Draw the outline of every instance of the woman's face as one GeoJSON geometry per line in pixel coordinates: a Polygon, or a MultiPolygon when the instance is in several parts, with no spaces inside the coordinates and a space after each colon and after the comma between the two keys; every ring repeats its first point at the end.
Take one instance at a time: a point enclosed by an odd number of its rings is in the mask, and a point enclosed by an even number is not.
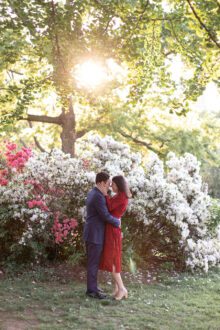
{"type": "Polygon", "coordinates": [[[112,189],[114,193],[117,193],[118,192],[118,188],[114,181],[112,181],[112,189]]]}

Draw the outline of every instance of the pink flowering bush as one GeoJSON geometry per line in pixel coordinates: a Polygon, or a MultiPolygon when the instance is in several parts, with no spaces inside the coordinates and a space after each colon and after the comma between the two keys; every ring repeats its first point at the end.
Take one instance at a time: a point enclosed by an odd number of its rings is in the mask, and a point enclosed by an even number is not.
{"type": "Polygon", "coordinates": [[[0,233],[1,237],[0,246],[0,259],[4,260],[8,258],[23,261],[42,259],[58,251],[62,256],[62,247],[57,250],[56,245],[62,246],[65,241],[72,243],[76,235],[74,231],[77,226],[77,220],[68,215],[68,211],[66,207],[61,207],[64,191],[57,186],[51,187],[48,180],[42,177],[34,178],[28,168],[27,164],[34,155],[30,149],[23,147],[19,149],[16,144],[10,143],[5,143],[5,150],[0,153],[0,233]],[[59,218],[57,215],[59,209],[59,218]]]}

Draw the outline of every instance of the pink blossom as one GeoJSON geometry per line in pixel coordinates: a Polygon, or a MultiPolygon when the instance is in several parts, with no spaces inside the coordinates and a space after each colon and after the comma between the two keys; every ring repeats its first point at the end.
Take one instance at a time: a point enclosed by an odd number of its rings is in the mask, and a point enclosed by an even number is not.
{"type": "Polygon", "coordinates": [[[70,219],[70,224],[71,228],[75,228],[77,226],[77,222],[76,219],[70,219]]]}
{"type": "Polygon", "coordinates": [[[7,179],[1,178],[0,179],[0,185],[3,186],[7,186],[9,181],[7,179]]]}
{"type": "Polygon", "coordinates": [[[32,153],[31,149],[23,147],[22,148],[22,149],[16,152],[17,146],[16,144],[11,143],[7,143],[6,146],[6,150],[5,155],[7,162],[8,166],[16,169],[19,170],[23,169],[24,166],[27,161],[30,157],[32,153]]]}
{"type": "Polygon", "coordinates": [[[18,146],[14,143],[7,142],[9,143],[6,144],[6,148],[11,151],[15,150],[17,147],[18,146]]]}
{"type": "Polygon", "coordinates": [[[39,207],[41,210],[45,211],[49,211],[49,209],[46,205],[44,201],[40,200],[37,200],[33,199],[35,200],[31,200],[27,202],[28,207],[30,208],[39,207]]]}
{"type": "Polygon", "coordinates": [[[59,215],[60,214],[56,213],[54,219],[54,223],[52,228],[51,229],[52,233],[54,234],[55,240],[55,241],[57,244],[62,243],[65,238],[66,240],[69,233],[72,235],[73,235],[72,230],[77,226],[77,222],[76,219],[71,219],[65,218],[62,223],[60,222],[59,221],[59,215]]]}
{"type": "Polygon", "coordinates": [[[89,160],[85,159],[83,159],[83,166],[85,169],[89,168],[90,162],[89,160]]]}
{"type": "Polygon", "coordinates": [[[6,169],[2,170],[0,170],[0,176],[7,176],[8,174],[8,170],[6,169]]]}

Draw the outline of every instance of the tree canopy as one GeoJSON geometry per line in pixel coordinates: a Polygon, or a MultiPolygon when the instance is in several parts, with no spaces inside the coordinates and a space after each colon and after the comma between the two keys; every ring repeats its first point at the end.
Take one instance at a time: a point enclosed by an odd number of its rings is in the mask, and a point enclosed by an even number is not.
{"type": "Polygon", "coordinates": [[[149,125],[134,128],[137,117],[144,117],[143,123],[147,123],[147,113],[156,107],[168,112],[183,115],[190,109],[190,100],[196,100],[210,80],[219,84],[219,57],[220,5],[218,0],[201,1],[181,0],[114,1],[104,0],[85,1],[79,0],[54,0],[38,1],[0,0],[0,29],[1,33],[0,62],[0,98],[1,128],[13,127],[18,120],[28,120],[30,126],[35,122],[53,124],[59,129],[45,128],[50,132],[52,144],[57,138],[57,134],[61,136],[63,151],[75,154],[75,141],[91,130],[104,130],[111,129],[125,137],[137,140],[137,135],[133,134],[135,128],[150,150],[150,145],[146,139],[149,125]],[[97,88],[86,89],[78,85],[74,73],[76,66],[90,59],[98,61],[108,70],[108,59],[126,72],[124,76],[120,74],[97,88]],[[177,82],[172,79],[170,65],[179,55],[184,64],[191,72],[191,76],[183,77],[177,82]],[[44,101],[49,98],[53,105],[49,109],[44,101]]]}

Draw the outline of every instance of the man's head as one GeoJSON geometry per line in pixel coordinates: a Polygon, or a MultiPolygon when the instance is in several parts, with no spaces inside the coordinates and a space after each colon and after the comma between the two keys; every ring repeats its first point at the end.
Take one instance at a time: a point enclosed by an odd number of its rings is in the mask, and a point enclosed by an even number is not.
{"type": "Polygon", "coordinates": [[[96,179],[96,186],[102,190],[106,191],[106,194],[110,186],[110,177],[107,173],[103,172],[99,172],[98,174],[97,172],[96,179]]]}

